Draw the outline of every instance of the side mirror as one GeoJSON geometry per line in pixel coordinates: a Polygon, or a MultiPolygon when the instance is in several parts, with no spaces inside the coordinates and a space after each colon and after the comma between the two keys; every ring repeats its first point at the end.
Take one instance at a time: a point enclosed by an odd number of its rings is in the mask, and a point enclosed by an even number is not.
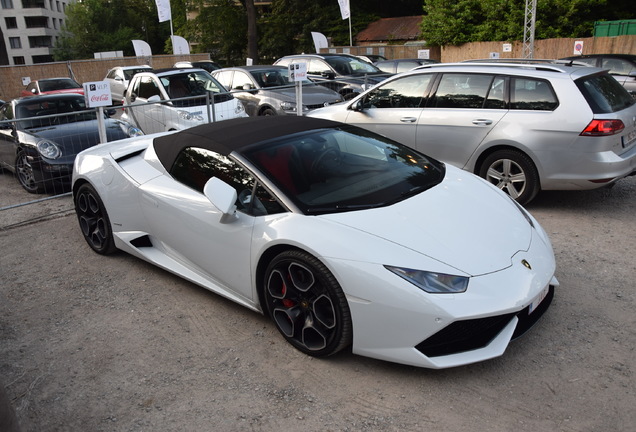
{"type": "Polygon", "coordinates": [[[364,98],[360,98],[350,105],[350,109],[357,112],[363,112],[364,110],[364,98]]]}
{"type": "Polygon", "coordinates": [[[333,72],[326,70],[321,72],[321,77],[331,80],[335,79],[335,75],[333,72]]]}
{"type": "Polygon", "coordinates": [[[105,115],[110,118],[111,117],[116,114],[116,109],[105,109],[104,112],[105,115]]]}
{"type": "Polygon", "coordinates": [[[154,95],[149,98],[148,97],[148,102],[159,102],[161,101],[161,97],[158,95],[154,95]]]}
{"type": "Polygon", "coordinates": [[[203,190],[204,194],[208,199],[217,209],[223,213],[223,217],[221,218],[221,222],[225,222],[226,217],[233,215],[236,209],[237,192],[234,188],[216,177],[211,177],[206,183],[203,190]]]}
{"type": "Polygon", "coordinates": [[[244,84],[242,87],[238,88],[244,90],[248,91],[253,89],[252,85],[248,83],[244,84]]]}
{"type": "Polygon", "coordinates": [[[33,88],[31,90],[31,94],[32,92],[35,96],[37,93],[37,89],[33,88]]]}

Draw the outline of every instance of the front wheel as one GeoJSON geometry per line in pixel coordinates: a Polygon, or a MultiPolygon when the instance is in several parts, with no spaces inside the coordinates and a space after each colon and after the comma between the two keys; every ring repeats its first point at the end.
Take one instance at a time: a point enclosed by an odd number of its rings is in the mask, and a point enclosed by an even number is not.
{"type": "Polygon", "coordinates": [[[291,250],[281,253],[272,260],[265,273],[263,293],[267,312],[274,322],[279,331],[290,344],[304,353],[316,357],[332,355],[351,344],[352,338],[352,322],[349,308],[344,293],[333,275],[318,259],[303,251],[291,250]]]}
{"type": "Polygon", "coordinates": [[[17,153],[15,164],[15,170],[16,176],[21,186],[30,193],[40,193],[44,192],[44,186],[42,181],[37,180],[33,167],[30,162],[27,153],[22,150],[17,153]]]}
{"type": "Polygon", "coordinates": [[[112,253],[116,250],[111,226],[106,209],[96,190],[89,184],[84,184],[79,188],[75,198],[75,209],[83,236],[90,247],[96,252],[100,254],[108,254],[112,253]]]}
{"type": "Polygon", "coordinates": [[[539,191],[540,187],[538,174],[533,162],[527,155],[515,150],[501,150],[493,153],[486,158],[481,165],[479,172],[479,176],[485,179],[505,192],[522,205],[529,203],[536,195],[539,191]]]}

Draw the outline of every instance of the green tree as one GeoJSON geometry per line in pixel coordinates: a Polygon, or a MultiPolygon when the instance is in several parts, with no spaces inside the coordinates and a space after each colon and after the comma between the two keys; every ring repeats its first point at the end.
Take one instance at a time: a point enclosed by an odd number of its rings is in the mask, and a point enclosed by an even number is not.
{"type": "Polygon", "coordinates": [[[188,21],[180,30],[182,36],[191,42],[196,42],[192,49],[193,52],[202,53],[206,52],[211,54],[212,59],[226,65],[243,64],[246,55],[247,39],[247,23],[244,10],[241,5],[232,0],[194,0],[190,5],[190,10],[198,12],[196,17],[188,21]]]}
{"type": "MultiPolygon", "coordinates": [[[[421,25],[423,37],[430,45],[459,45],[466,42],[487,41],[523,40],[526,0],[424,0],[424,17],[421,25]]],[[[538,0],[535,18],[535,39],[565,37],[587,37],[592,36],[595,21],[604,20],[631,19],[635,17],[636,11],[631,0],[538,0]]]]}
{"type": "MultiPolygon", "coordinates": [[[[122,50],[126,56],[135,55],[131,40],[136,39],[142,39],[149,43],[153,53],[163,53],[165,41],[169,39],[170,28],[168,23],[158,23],[156,6],[154,0],[85,0],[71,3],[67,7],[67,16],[61,34],[56,43],[54,50],[54,58],[59,61],[74,59],[91,58],[95,52],[122,50]]],[[[183,0],[171,0],[172,4],[183,4],[183,0]]]]}

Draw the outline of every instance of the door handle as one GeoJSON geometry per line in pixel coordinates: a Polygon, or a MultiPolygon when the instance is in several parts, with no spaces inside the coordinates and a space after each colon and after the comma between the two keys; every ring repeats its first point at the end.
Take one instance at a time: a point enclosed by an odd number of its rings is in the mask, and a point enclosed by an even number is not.
{"type": "Polygon", "coordinates": [[[490,125],[494,122],[490,119],[476,119],[472,121],[473,124],[478,125],[490,125]]]}
{"type": "Polygon", "coordinates": [[[417,119],[414,117],[404,117],[400,119],[400,122],[407,123],[412,123],[416,122],[417,119]]]}

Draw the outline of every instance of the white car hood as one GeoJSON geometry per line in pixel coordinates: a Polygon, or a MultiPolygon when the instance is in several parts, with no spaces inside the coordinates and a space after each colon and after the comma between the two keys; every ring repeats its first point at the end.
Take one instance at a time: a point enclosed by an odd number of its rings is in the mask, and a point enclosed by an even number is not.
{"type": "Polygon", "coordinates": [[[397,204],[372,210],[331,214],[322,217],[330,220],[387,240],[442,262],[472,276],[491,273],[510,266],[512,256],[519,251],[529,249],[532,227],[512,201],[472,174],[448,166],[444,181],[435,187],[397,204]]]}

